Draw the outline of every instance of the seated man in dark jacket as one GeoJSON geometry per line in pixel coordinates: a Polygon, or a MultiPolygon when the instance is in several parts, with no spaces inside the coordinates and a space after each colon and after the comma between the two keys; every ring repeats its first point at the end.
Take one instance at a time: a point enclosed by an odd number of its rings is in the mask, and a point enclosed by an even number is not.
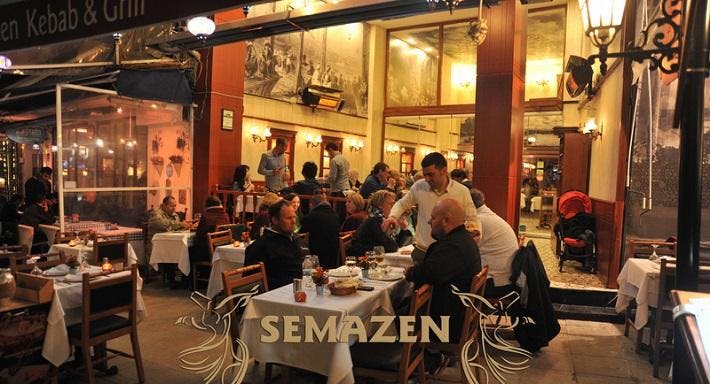
{"type": "Polygon", "coordinates": [[[319,256],[321,266],[328,269],[339,267],[339,232],[340,222],[338,214],[334,211],[324,195],[316,195],[310,200],[311,208],[309,214],[304,217],[299,233],[309,233],[309,242],[308,247],[312,253],[319,256]]]}
{"type": "Polygon", "coordinates": [[[440,316],[450,316],[450,342],[454,343],[458,341],[463,323],[465,308],[458,297],[452,293],[451,285],[455,285],[462,291],[468,291],[473,276],[481,271],[481,259],[477,245],[471,233],[467,232],[464,225],[466,217],[462,206],[457,200],[447,198],[440,201],[433,208],[430,221],[432,237],[436,240],[428,249],[421,263],[416,264],[408,269],[406,273],[406,278],[417,286],[428,283],[434,287],[431,305],[430,314],[435,321],[440,316]]]}
{"type": "Polygon", "coordinates": [[[272,226],[264,229],[263,235],[246,249],[245,266],[264,262],[269,285],[269,289],[275,289],[293,282],[293,278],[302,278],[302,264],[304,257],[300,237],[294,234],[296,222],[296,215],[289,201],[281,200],[269,207],[269,214],[272,226]]]}
{"type": "Polygon", "coordinates": [[[48,240],[45,232],[40,229],[39,224],[54,224],[55,221],[53,216],[49,213],[49,209],[46,200],[42,199],[37,194],[33,200],[35,203],[28,204],[25,208],[22,216],[20,220],[20,224],[30,226],[34,228],[34,234],[31,252],[33,254],[46,253],[49,249],[48,240]]]}
{"type": "Polygon", "coordinates": [[[210,256],[207,234],[211,232],[215,232],[218,225],[229,224],[229,219],[227,214],[219,199],[215,196],[209,196],[206,201],[206,208],[199,221],[193,241],[193,245],[189,248],[189,254],[191,262],[202,261],[211,261],[211,254],[210,256]]]}

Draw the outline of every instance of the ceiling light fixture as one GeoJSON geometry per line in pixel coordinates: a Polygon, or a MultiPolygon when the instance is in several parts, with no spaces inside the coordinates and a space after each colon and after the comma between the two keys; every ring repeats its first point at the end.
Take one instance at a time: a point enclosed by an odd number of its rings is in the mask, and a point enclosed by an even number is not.
{"type": "Polygon", "coordinates": [[[464,0],[426,0],[429,6],[430,10],[435,10],[437,7],[439,2],[440,2],[447,6],[451,14],[452,12],[453,14],[453,10],[459,6],[459,4],[464,0]]]}

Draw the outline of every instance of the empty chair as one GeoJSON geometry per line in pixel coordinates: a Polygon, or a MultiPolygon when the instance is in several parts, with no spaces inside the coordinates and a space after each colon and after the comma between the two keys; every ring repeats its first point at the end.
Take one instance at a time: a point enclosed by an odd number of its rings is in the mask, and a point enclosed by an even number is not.
{"type": "Polygon", "coordinates": [[[242,224],[225,224],[221,225],[216,225],[216,231],[218,232],[228,230],[231,232],[232,238],[235,241],[241,241],[241,237],[243,232],[248,231],[247,227],[242,224]]]}
{"type": "Polygon", "coordinates": [[[64,263],[64,252],[56,252],[54,253],[49,253],[33,255],[32,256],[28,255],[16,257],[14,269],[18,272],[30,273],[33,270],[35,266],[43,270],[56,266],[60,264],[64,263]],[[35,258],[34,263],[26,263],[31,258],[35,258]]]}
{"type": "Polygon", "coordinates": [[[33,227],[20,224],[18,224],[18,244],[26,247],[28,253],[30,253],[33,245],[34,229],[33,227]]]}
{"type": "MultiPolygon", "coordinates": [[[[421,341],[422,331],[422,321],[415,322],[412,334],[418,341],[399,343],[357,343],[350,348],[353,365],[353,372],[356,377],[369,377],[381,381],[391,381],[403,384],[407,384],[410,377],[417,369],[420,383],[426,383],[426,377],[424,363],[424,345],[421,341]]],[[[430,285],[424,284],[412,293],[408,316],[428,316],[432,295],[432,289],[430,285]]]]}
{"type": "Polygon", "coordinates": [[[23,260],[28,257],[28,253],[27,248],[23,245],[14,245],[10,246],[0,246],[0,268],[9,268],[15,271],[15,267],[18,260],[23,260]]]}
{"type": "MultiPolygon", "coordinates": [[[[97,265],[101,265],[104,258],[108,258],[108,260],[113,266],[114,270],[121,270],[127,268],[129,264],[128,255],[128,238],[127,234],[123,234],[122,239],[115,240],[109,240],[108,238],[100,237],[96,237],[94,241],[93,257],[89,261],[90,264],[97,265]]],[[[117,237],[113,236],[112,238],[114,239],[117,237]]]]}
{"type": "MultiPolygon", "coordinates": [[[[216,248],[223,245],[228,245],[232,243],[232,232],[229,230],[224,230],[222,231],[207,233],[207,237],[209,249],[210,260],[196,261],[191,264],[192,286],[193,291],[197,291],[198,280],[203,281],[208,281],[208,278],[200,278],[200,269],[211,269],[212,263],[212,257],[216,248]]],[[[209,271],[206,275],[209,276],[209,271]]]]}
{"type": "Polygon", "coordinates": [[[82,322],[67,328],[70,343],[82,349],[85,366],[90,384],[95,383],[93,368],[95,364],[102,363],[115,356],[99,356],[92,360],[91,347],[103,345],[109,340],[130,334],[133,355],[127,353],[106,348],[106,351],[135,360],[138,377],[140,384],[145,381],[137,331],[137,310],[136,306],[137,288],[137,268],[134,264],[129,273],[123,272],[121,276],[92,280],[88,274],[83,274],[82,287],[82,322]],[[127,312],[127,317],[118,315],[127,312]]]}

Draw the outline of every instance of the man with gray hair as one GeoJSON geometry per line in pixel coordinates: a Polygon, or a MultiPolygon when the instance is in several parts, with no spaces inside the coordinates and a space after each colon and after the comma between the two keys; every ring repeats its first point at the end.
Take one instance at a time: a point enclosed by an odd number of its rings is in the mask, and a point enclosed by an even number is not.
{"type": "Polygon", "coordinates": [[[472,187],[471,194],[484,233],[478,245],[482,264],[489,267],[487,284],[485,292],[487,297],[500,297],[515,289],[514,285],[510,281],[512,263],[515,255],[519,248],[517,236],[509,224],[485,205],[485,196],[482,191],[472,187]]]}
{"type": "Polygon", "coordinates": [[[284,138],[280,137],[275,139],[275,145],[273,149],[262,154],[258,168],[258,173],[265,176],[265,181],[267,189],[273,192],[277,192],[287,187],[286,181],[290,178],[290,174],[289,169],[286,164],[284,155],[286,148],[286,142],[284,138]]]}

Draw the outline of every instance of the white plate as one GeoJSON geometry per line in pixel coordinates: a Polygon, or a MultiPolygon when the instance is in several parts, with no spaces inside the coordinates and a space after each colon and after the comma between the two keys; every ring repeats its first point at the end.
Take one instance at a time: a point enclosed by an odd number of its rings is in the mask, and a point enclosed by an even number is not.
{"type": "Polygon", "coordinates": [[[44,277],[45,276],[55,277],[58,276],[63,276],[67,274],[67,273],[68,272],[47,270],[43,272],[44,277]]]}
{"type": "Polygon", "coordinates": [[[345,271],[339,270],[330,270],[327,272],[328,276],[333,277],[352,277],[357,276],[359,275],[358,270],[357,268],[353,268],[352,272],[345,271]]]}
{"type": "Polygon", "coordinates": [[[389,281],[395,281],[404,278],[404,275],[400,273],[391,273],[387,274],[377,275],[374,276],[371,274],[367,277],[372,280],[389,281]]]}

